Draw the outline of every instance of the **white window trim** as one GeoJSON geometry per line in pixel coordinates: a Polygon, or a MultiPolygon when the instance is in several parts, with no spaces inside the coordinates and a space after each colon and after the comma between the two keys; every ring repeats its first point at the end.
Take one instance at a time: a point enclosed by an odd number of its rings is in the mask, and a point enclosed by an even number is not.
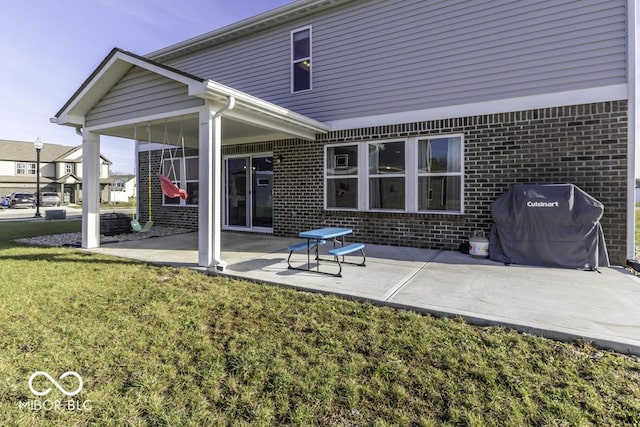
{"type": "MultiPolygon", "coordinates": [[[[382,140],[371,140],[359,142],[350,142],[325,145],[324,150],[324,162],[323,166],[324,172],[324,210],[329,211],[351,211],[385,213],[405,213],[431,215],[463,215],[465,211],[464,182],[465,161],[464,157],[464,145],[465,141],[464,134],[439,134],[407,138],[398,138],[382,140]],[[405,209],[369,209],[369,179],[371,175],[369,171],[369,147],[371,143],[398,142],[402,140],[405,144],[405,174],[384,174],[384,177],[405,177],[405,209]],[[336,179],[328,176],[327,171],[327,155],[329,147],[352,146],[358,145],[358,175],[354,177],[358,179],[358,209],[328,207],[327,192],[327,179],[336,179]],[[434,210],[430,211],[418,210],[418,177],[430,175],[435,176],[460,176],[460,199],[461,207],[460,211],[434,210]],[[418,151],[419,141],[430,139],[449,138],[460,137],[461,145],[461,172],[425,173],[419,173],[418,168],[418,151]]],[[[352,178],[355,176],[348,175],[340,178],[352,178]]]]}
{"type": "Polygon", "coordinates": [[[353,142],[349,143],[325,145],[324,149],[324,159],[323,170],[324,175],[323,180],[324,184],[323,199],[324,197],[323,205],[325,210],[334,211],[352,211],[356,212],[361,210],[362,202],[363,197],[359,196],[362,194],[361,185],[361,181],[359,178],[361,171],[361,159],[362,161],[361,150],[358,143],[353,142]],[[335,179],[345,178],[356,179],[358,183],[357,208],[340,208],[328,207],[327,191],[326,191],[328,180],[335,179]],[[358,155],[358,173],[355,175],[343,175],[329,176],[327,172],[328,150],[333,147],[345,147],[348,146],[356,146],[358,155]]]}
{"type": "Polygon", "coordinates": [[[464,184],[465,159],[464,150],[464,134],[444,134],[442,135],[431,135],[415,138],[415,143],[414,152],[416,177],[415,182],[415,195],[414,199],[416,204],[414,212],[428,214],[438,214],[461,215],[465,213],[464,184]],[[461,207],[460,211],[426,210],[418,210],[418,178],[428,176],[460,176],[460,196],[461,207]],[[448,138],[454,138],[456,137],[460,138],[461,148],[460,146],[461,156],[460,172],[450,172],[428,173],[418,171],[418,163],[419,141],[448,138]]]}
{"type": "Polygon", "coordinates": [[[290,77],[290,93],[293,94],[307,93],[313,89],[313,36],[312,25],[306,26],[295,29],[290,32],[290,63],[289,67],[290,77]],[[309,85],[309,89],[294,91],[294,64],[303,61],[308,60],[310,64],[309,77],[310,80],[309,85]],[[294,33],[309,30],[309,56],[305,58],[294,60],[294,33]]]}
{"type": "Polygon", "coordinates": [[[16,175],[30,175],[35,176],[37,173],[37,164],[34,162],[16,162],[16,175]],[[18,171],[20,170],[24,171],[21,173],[18,171]]]}
{"type": "MultiPolygon", "coordinates": [[[[223,211],[222,226],[223,230],[234,231],[254,232],[259,233],[273,233],[273,227],[259,227],[251,225],[251,227],[247,226],[234,226],[228,224],[228,208],[227,204],[228,202],[226,193],[228,187],[227,160],[239,158],[249,158],[251,163],[255,157],[256,158],[270,157],[274,160],[274,155],[272,151],[266,152],[236,154],[223,156],[223,172],[222,211],[223,211]]],[[[250,212],[254,209],[253,202],[253,198],[249,197],[247,202],[252,205],[248,207],[247,218],[248,224],[250,220],[250,212]]],[[[251,196],[251,184],[247,181],[246,192],[247,196],[251,196]]]]}
{"type": "Polygon", "coordinates": [[[366,191],[365,195],[366,201],[366,210],[370,212],[408,213],[408,203],[409,195],[407,185],[409,179],[408,177],[410,173],[407,166],[407,158],[411,148],[411,143],[410,139],[399,138],[397,139],[393,139],[378,141],[367,141],[364,150],[367,155],[365,178],[366,191]],[[375,178],[403,178],[405,182],[405,204],[404,209],[393,209],[371,208],[370,205],[370,199],[369,182],[372,177],[375,178]],[[404,142],[404,160],[405,168],[404,173],[384,174],[370,174],[369,155],[369,148],[371,145],[378,144],[392,143],[395,142],[404,142]]]}
{"type": "MultiPolygon", "coordinates": [[[[198,156],[188,156],[184,157],[173,158],[174,161],[179,161],[180,169],[181,170],[180,177],[178,184],[179,188],[187,190],[187,183],[199,182],[199,179],[191,180],[186,180],[186,159],[198,159],[198,156]]],[[[162,206],[173,207],[197,207],[199,204],[187,204],[187,200],[179,199],[179,203],[175,204],[167,203],[165,201],[165,196],[163,193],[162,200],[162,206]]],[[[171,158],[164,158],[161,167],[162,173],[166,176],[173,181],[166,173],[164,166],[164,162],[171,161],[171,158]]]]}

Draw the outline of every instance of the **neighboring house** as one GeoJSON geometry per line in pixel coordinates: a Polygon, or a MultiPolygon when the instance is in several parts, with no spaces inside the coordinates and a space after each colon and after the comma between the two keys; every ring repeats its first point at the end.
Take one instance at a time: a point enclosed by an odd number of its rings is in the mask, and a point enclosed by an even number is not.
{"type": "MultiPolygon", "coordinates": [[[[602,221],[611,260],[617,264],[634,257],[633,207],[637,127],[636,4],[630,0],[557,0],[522,2],[473,0],[463,2],[388,0],[302,0],[143,56],[115,48],[61,109],[51,122],[81,128],[90,180],[96,183],[100,135],[111,135],[138,141],[139,218],[148,219],[147,189],[150,184],[154,223],[198,228],[200,266],[225,268],[220,255],[220,231],[226,229],[295,237],[300,231],[325,226],[350,226],[359,242],[450,249],[477,232],[488,233],[491,225],[490,203],[517,183],[574,183],[606,205],[602,221]],[[163,198],[156,172],[168,173],[172,154],[177,173],[169,177],[189,192],[187,200],[163,198]]],[[[99,246],[96,197],[84,205],[83,247],[99,246]]]]}
{"type": "Polygon", "coordinates": [[[136,175],[115,174],[111,176],[110,197],[109,201],[119,203],[132,201],[130,200],[135,197],[136,187],[136,175]]]}
{"type": "MultiPolygon", "coordinates": [[[[73,147],[55,144],[44,143],[40,153],[40,192],[58,192],[64,204],[81,202],[82,178],[82,146],[73,147]]],[[[33,142],[0,140],[0,195],[10,194],[16,192],[36,193],[37,178],[36,174],[37,166],[37,155],[33,142]]],[[[101,197],[108,201],[108,181],[110,161],[101,155],[99,169],[101,197]]]]}

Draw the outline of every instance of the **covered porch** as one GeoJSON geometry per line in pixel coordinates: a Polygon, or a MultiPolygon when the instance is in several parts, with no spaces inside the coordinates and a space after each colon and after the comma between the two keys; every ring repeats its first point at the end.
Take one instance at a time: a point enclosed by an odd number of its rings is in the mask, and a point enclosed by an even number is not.
{"type": "MultiPolygon", "coordinates": [[[[75,127],[82,140],[83,151],[82,228],[82,247],[88,249],[100,247],[99,212],[100,190],[99,171],[100,136],[113,136],[145,144],[146,151],[182,148],[197,153],[197,203],[192,204],[197,211],[198,266],[223,271],[227,264],[221,255],[222,193],[222,145],[248,143],[296,138],[313,141],[317,134],[328,132],[329,127],[321,123],[250,95],[210,80],[203,79],[120,49],[114,49],[51,120],[55,124],[75,127]]],[[[157,172],[148,169],[149,178],[157,172]]],[[[138,185],[138,194],[145,189],[138,185]]]]}

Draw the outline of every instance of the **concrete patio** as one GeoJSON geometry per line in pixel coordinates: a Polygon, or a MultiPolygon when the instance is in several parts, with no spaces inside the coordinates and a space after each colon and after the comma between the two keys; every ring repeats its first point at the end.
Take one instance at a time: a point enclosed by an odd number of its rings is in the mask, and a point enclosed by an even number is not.
{"type": "MultiPolygon", "coordinates": [[[[222,257],[228,264],[225,275],[262,282],[288,286],[303,290],[334,294],[441,316],[462,316],[470,323],[481,325],[499,325],[564,341],[581,338],[591,341],[598,346],[624,353],[640,355],[640,279],[620,267],[604,268],[599,272],[520,266],[508,266],[485,259],[478,259],[458,252],[375,245],[366,245],[367,267],[344,265],[341,278],[287,268],[288,244],[301,242],[296,238],[284,238],[225,232],[222,239],[222,257]]],[[[89,251],[148,262],[203,270],[197,263],[197,233],[179,235],[108,244],[89,251]]],[[[298,252],[292,256],[292,265],[304,266],[307,260],[306,253],[298,252]]],[[[321,270],[328,272],[337,272],[337,264],[321,263],[321,270]]]]}

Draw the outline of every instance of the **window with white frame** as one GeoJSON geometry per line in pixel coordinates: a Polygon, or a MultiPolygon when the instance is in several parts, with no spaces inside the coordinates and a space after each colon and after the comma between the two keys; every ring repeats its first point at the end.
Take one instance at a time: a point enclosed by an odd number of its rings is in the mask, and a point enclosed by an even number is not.
{"type": "Polygon", "coordinates": [[[36,175],[36,170],[37,166],[36,163],[24,162],[17,162],[16,165],[16,174],[19,175],[36,175]]]}
{"type": "Polygon", "coordinates": [[[418,140],[418,211],[461,211],[462,187],[462,139],[458,136],[438,137],[418,140]]]}
{"type": "Polygon", "coordinates": [[[302,29],[291,32],[291,92],[309,91],[312,87],[312,69],[311,46],[312,40],[311,31],[311,27],[307,27],[302,29]]]}
{"type": "Polygon", "coordinates": [[[72,174],[74,173],[75,165],[74,163],[66,163],[65,166],[65,173],[68,174],[72,174]]]}
{"type": "Polygon", "coordinates": [[[358,145],[353,144],[351,145],[333,146],[327,147],[326,152],[326,206],[329,208],[354,209],[358,209],[358,145]]]}
{"type": "Polygon", "coordinates": [[[186,205],[198,205],[199,181],[199,161],[198,157],[188,157],[184,159],[185,165],[185,184],[188,196],[185,202],[186,205]]]}
{"type": "Polygon", "coordinates": [[[427,213],[447,213],[458,214],[463,212],[463,135],[445,135],[432,137],[410,138],[403,140],[382,141],[333,145],[325,147],[325,208],[329,210],[347,210],[427,213]]]}
{"type": "Polygon", "coordinates": [[[163,205],[185,206],[198,205],[198,189],[199,168],[198,157],[188,157],[184,158],[163,159],[163,175],[170,179],[176,185],[182,189],[186,189],[188,199],[184,200],[179,197],[171,198],[163,195],[163,205]]]}
{"type": "Polygon", "coordinates": [[[368,178],[369,210],[399,210],[404,211],[406,207],[405,198],[406,191],[405,178],[405,141],[395,141],[391,142],[377,142],[368,144],[369,180],[368,178]]]}

